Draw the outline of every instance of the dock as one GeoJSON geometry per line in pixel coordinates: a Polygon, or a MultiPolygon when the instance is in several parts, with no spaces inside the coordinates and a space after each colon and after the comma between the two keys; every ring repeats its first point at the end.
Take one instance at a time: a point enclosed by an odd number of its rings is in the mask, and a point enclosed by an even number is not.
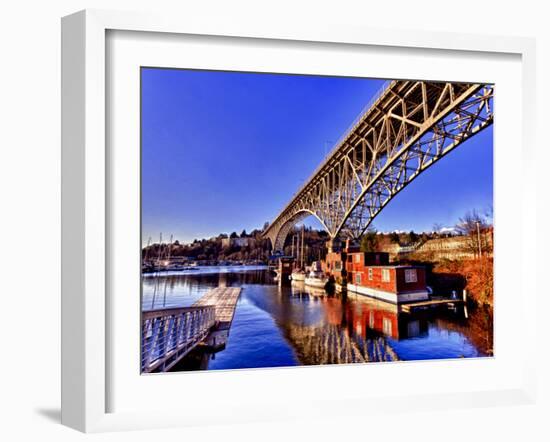
{"type": "Polygon", "coordinates": [[[218,323],[218,328],[230,328],[234,315],[236,305],[242,289],[239,287],[219,287],[209,291],[201,299],[194,303],[192,307],[198,307],[215,306],[215,319],[218,323]]]}
{"type": "Polygon", "coordinates": [[[445,305],[450,306],[458,305],[464,303],[463,299],[440,298],[438,299],[431,299],[427,301],[424,301],[402,304],[399,307],[401,312],[410,313],[417,309],[441,306],[445,305]]]}
{"type": "Polygon", "coordinates": [[[237,303],[242,289],[233,287],[219,287],[210,291],[192,306],[195,307],[206,307],[211,305],[215,307],[215,312],[216,324],[211,331],[207,338],[200,343],[200,345],[211,351],[219,351],[225,348],[227,342],[237,303]]]}
{"type": "Polygon", "coordinates": [[[209,291],[190,307],[154,310],[142,312],[142,337],[141,368],[144,373],[168,371],[190,352],[199,346],[218,351],[224,348],[227,342],[237,303],[242,289],[238,287],[219,287],[209,291]]]}

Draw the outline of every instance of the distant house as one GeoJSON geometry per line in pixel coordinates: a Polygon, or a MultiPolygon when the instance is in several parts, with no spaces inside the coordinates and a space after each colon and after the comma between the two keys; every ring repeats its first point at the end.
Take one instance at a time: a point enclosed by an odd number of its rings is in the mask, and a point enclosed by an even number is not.
{"type": "Polygon", "coordinates": [[[222,238],[222,246],[225,247],[230,247],[234,246],[237,247],[241,247],[252,246],[254,243],[255,239],[253,238],[242,237],[238,237],[236,238],[222,238]]]}

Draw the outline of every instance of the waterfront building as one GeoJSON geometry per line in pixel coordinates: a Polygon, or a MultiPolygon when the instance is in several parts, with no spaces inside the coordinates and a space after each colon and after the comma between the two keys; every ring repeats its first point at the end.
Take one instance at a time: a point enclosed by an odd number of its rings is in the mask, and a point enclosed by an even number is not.
{"type": "Polygon", "coordinates": [[[405,302],[429,300],[428,290],[426,284],[426,275],[424,266],[404,265],[390,265],[389,260],[389,254],[382,252],[361,252],[358,247],[352,247],[348,245],[342,252],[329,252],[323,265],[323,270],[336,278],[336,287],[341,289],[343,283],[347,281],[347,291],[398,304],[405,302]]]}

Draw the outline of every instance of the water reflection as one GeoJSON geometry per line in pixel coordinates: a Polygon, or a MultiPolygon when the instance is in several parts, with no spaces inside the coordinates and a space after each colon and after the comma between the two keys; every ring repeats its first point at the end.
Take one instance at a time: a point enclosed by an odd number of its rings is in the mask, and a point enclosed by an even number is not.
{"type": "Polygon", "coordinates": [[[240,286],[246,284],[273,284],[273,280],[263,266],[239,266],[231,267],[204,267],[194,271],[169,272],[146,276],[142,281],[142,311],[165,308],[189,306],[199,299],[210,289],[221,286],[228,287],[236,285],[240,286]]]}
{"type": "Polygon", "coordinates": [[[492,323],[487,312],[473,311],[467,320],[462,310],[439,309],[411,314],[400,313],[397,306],[350,293],[347,297],[327,294],[323,291],[294,283],[289,287],[279,287],[265,269],[242,269],[237,272],[225,271],[221,273],[197,273],[190,275],[169,275],[143,280],[143,309],[184,306],[189,306],[211,288],[219,286],[242,286],[243,290],[236,311],[227,347],[222,351],[214,355],[196,351],[174,369],[179,370],[218,369],[330,364],[486,356],[491,354],[492,342],[492,323]]]}

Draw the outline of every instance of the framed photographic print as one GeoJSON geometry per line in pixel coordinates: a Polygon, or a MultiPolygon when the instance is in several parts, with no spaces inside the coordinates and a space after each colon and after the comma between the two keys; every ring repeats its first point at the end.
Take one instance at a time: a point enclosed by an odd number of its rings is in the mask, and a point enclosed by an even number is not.
{"type": "Polygon", "coordinates": [[[63,423],[84,431],[249,421],[333,413],[335,403],[342,414],[363,414],[383,410],[430,409],[531,401],[534,386],[533,366],[514,355],[535,326],[521,307],[536,303],[534,281],[525,272],[534,215],[533,191],[509,176],[528,173],[534,154],[530,132],[534,49],[529,39],[334,28],[329,32],[310,26],[299,29],[239,23],[178,22],[167,17],[87,10],[63,19],[63,423]],[[527,324],[520,335],[514,330],[518,323],[527,324]]]}
{"type": "Polygon", "coordinates": [[[375,362],[493,356],[493,288],[492,231],[494,84],[375,79],[348,77],[174,69],[141,67],[141,121],[142,311],[141,368],[143,373],[375,362]],[[343,135],[327,152],[319,148],[325,140],[342,131],[343,135]],[[316,172],[295,190],[291,187],[301,180],[304,164],[316,172]],[[287,205],[270,193],[294,195],[287,205]],[[419,176],[417,184],[400,193],[419,176]],[[273,221],[260,222],[274,212],[273,221]],[[420,175],[437,164],[438,170],[420,175]],[[456,149],[451,158],[439,161],[456,149]],[[163,237],[163,229],[173,233],[163,237]]]}

